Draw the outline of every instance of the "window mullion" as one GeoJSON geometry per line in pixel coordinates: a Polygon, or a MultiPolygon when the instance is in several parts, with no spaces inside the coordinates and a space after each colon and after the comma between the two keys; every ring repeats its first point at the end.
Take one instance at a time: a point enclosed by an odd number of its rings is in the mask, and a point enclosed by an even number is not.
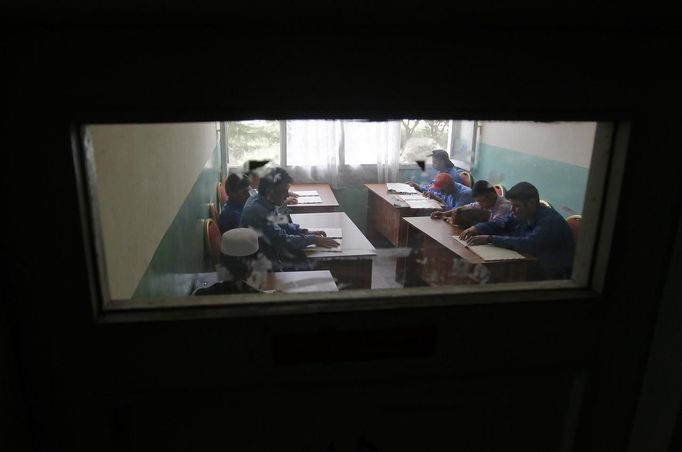
{"type": "Polygon", "coordinates": [[[287,166],[287,145],[286,124],[286,120],[279,121],[280,127],[280,166],[285,167],[287,166]]]}

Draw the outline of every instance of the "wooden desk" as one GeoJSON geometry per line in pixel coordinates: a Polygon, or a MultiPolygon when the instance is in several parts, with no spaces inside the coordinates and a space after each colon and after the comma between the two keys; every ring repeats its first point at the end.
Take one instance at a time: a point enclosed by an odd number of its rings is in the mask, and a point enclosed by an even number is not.
{"type": "Polygon", "coordinates": [[[404,262],[398,262],[399,267],[404,264],[404,268],[397,268],[397,273],[403,272],[405,276],[405,286],[469,284],[487,283],[525,281],[529,263],[537,261],[534,257],[526,255],[522,260],[486,261],[451,237],[462,232],[461,228],[453,226],[442,220],[435,220],[428,217],[404,217],[403,221],[407,228],[406,245],[414,250],[404,262]]]}
{"type": "Polygon", "coordinates": [[[405,242],[407,230],[407,224],[400,220],[404,217],[429,216],[433,209],[412,209],[395,195],[387,192],[386,184],[364,184],[368,191],[368,227],[372,230],[379,232],[395,246],[400,246],[401,236],[405,242]]]}
{"type": "Polygon", "coordinates": [[[337,282],[341,289],[371,288],[372,272],[372,261],[377,251],[358,228],[343,211],[327,213],[291,214],[292,222],[296,223],[307,229],[314,230],[318,228],[341,228],[343,237],[343,250],[339,252],[332,252],[318,251],[306,253],[313,268],[317,270],[329,270],[337,282]]]}
{"type": "MultiPolygon", "coordinates": [[[[265,282],[261,290],[275,290],[286,293],[323,292],[327,292],[338,291],[338,288],[330,272],[326,270],[320,271],[307,271],[285,272],[268,273],[266,277],[265,282]]],[[[194,285],[192,290],[198,287],[207,287],[218,282],[217,272],[210,272],[208,273],[200,273],[194,275],[194,285]]]]}
{"type": "Polygon", "coordinates": [[[309,213],[334,212],[339,205],[329,184],[292,184],[289,191],[309,191],[314,190],[318,192],[322,200],[322,203],[312,204],[301,204],[303,205],[294,204],[288,205],[292,212],[296,214],[301,213],[309,213]]]}

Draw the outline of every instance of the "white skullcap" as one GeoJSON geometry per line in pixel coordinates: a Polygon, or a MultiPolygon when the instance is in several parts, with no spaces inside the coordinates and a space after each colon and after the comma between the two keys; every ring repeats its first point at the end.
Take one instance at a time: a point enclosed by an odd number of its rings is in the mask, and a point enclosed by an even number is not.
{"type": "Polygon", "coordinates": [[[254,230],[247,228],[235,228],[223,233],[221,243],[221,252],[226,255],[239,257],[246,256],[256,253],[259,249],[258,240],[258,235],[254,230]]]}

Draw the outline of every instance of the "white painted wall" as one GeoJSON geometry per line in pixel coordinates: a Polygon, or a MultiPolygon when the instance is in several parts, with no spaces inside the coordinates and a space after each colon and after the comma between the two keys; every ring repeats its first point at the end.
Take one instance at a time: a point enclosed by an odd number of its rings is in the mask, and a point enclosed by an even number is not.
{"type": "Polygon", "coordinates": [[[209,123],[124,125],[98,125],[89,127],[93,143],[96,170],[99,213],[101,219],[105,258],[111,299],[126,299],[131,297],[145,272],[160,242],[207,162],[211,162],[211,153],[216,144],[216,127],[214,121],[209,123]]]}
{"type": "Polygon", "coordinates": [[[582,167],[589,167],[596,128],[596,122],[567,122],[547,123],[484,121],[481,129],[480,142],[487,144],[514,150],[525,153],[582,167]]]}

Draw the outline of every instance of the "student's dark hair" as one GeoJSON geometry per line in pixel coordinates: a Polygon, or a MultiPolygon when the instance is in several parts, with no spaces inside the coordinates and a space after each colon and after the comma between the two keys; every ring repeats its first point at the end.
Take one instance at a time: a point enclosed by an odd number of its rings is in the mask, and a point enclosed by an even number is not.
{"type": "Polygon", "coordinates": [[[251,173],[256,170],[263,167],[269,163],[269,160],[249,160],[244,163],[244,167],[247,172],[247,173],[251,173]]]}
{"type": "Polygon", "coordinates": [[[249,187],[249,179],[245,176],[240,177],[236,174],[232,173],[228,177],[225,182],[225,187],[228,194],[238,193],[241,190],[249,187]]]}
{"type": "Polygon", "coordinates": [[[472,188],[472,196],[474,197],[487,195],[492,193],[496,193],[494,186],[485,180],[480,180],[475,182],[472,188]]]}
{"type": "Polygon", "coordinates": [[[253,260],[253,256],[245,256],[243,257],[231,256],[221,253],[219,258],[221,265],[227,269],[230,276],[230,280],[237,281],[242,280],[247,278],[250,272],[250,266],[253,260]]]}
{"type": "Polygon", "coordinates": [[[539,203],[539,193],[536,187],[530,183],[525,181],[518,183],[509,189],[506,194],[507,199],[512,200],[516,199],[521,201],[525,203],[532,199],[539,203]]]}
{"type": "Polygon", "coordinates": [[[293,178],[283,168],[277,167],[274,168],[267,174],[260,179],[258,190],[259,193],[265,195],[268,191],[273,189],[277,185],[285,183],[289,184],[289,183],[293,182],[293,178]]]}

